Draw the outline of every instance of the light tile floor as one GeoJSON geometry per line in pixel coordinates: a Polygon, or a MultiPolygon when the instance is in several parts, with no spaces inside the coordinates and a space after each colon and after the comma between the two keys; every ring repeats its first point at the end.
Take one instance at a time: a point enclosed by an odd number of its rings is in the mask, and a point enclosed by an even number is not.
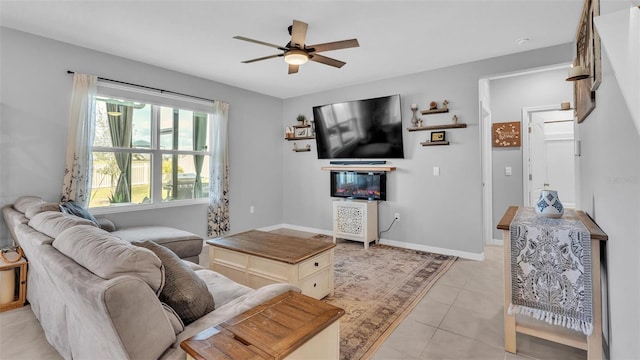
{"type": "Polygon", "coordinates": [[[587,359],[585,351],[520,334],[517,335],[518,354],[512,354],[504,351],[503,306],[503,248],[498,246],[486,246],[484,261],[475,261],[460,259],[444,274],[422,300],[394,331],[373,356],[373,360],[460,359],[494,359],[515,360],[546,359],[570,360],[587,359]]]}
{"type": "MultiPolygon", "coordinates": [[[[485,260],[481,262],[459,259],[438,281],[423,299],[394,331],[373,356],[373,360],[461,359],[486,359],[507,360],[554,359],[571,360],[586,359],[586,352],[524,335],[517,335],[518,354],[511,354],[503,351],[502,247],[491,246],[485,248],[485,260]]],[[[38,360],[43,359],[62,359],[47,342],[42,329],[27,305],[20,309],[0,313],[0,359],[38,360]]],[[[209,250],[205,247],[200,264],[207,266],[209,250]]],[[[306,237],[308,233],[285,231],[284,233],[306,237]]]]}

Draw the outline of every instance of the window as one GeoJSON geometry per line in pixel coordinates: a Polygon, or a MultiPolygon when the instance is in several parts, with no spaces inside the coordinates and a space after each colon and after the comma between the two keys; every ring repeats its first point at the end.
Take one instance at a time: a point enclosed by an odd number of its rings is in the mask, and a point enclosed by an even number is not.
{"type": "Polygon", "coordinates": [[[145,204],[159,204],[203,198],[208,198],[209,180],[210,138],[209,133],[211,114],[201,111],[204,106],[194,106],[195,110],[188,110],[186,106],[176,105],[174,100],[161,98],[153,102],[148,101],[148,96],[142,95],[135,101],[105,93],[114,91],[101,92],[99,87],[99,95],[96,102],[96,114],[95,137],[92,149],[93,159],[91,193],[89,208],[145,204]]]}

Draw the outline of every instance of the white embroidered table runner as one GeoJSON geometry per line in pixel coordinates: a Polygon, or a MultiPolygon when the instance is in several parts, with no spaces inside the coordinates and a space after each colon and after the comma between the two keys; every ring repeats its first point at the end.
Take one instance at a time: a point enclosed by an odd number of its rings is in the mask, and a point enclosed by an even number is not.
{"type": "Polygon", "coordinates": [[[508,310],[508,314],[525,314],[555,325],[560,325],[590,335],[593,329],[591,260],[591,247],[590,234],[582,222],[578,220],[573,210],[567,209],[563,218],[555,219],[540,216],[531,208],[520,207],[510,226],[511,250],[511,276],[512,298],[508,310]]]}

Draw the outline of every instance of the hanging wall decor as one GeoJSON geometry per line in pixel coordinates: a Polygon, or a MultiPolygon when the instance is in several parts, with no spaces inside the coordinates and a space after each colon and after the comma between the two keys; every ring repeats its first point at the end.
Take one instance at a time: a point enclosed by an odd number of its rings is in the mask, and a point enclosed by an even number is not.
{"type": "Polygon", "coordinates": [[[593,22],[594,16],[599,16],[599,0],[585,0],[581,18],[576,35],[576,60],[577,64],[582,66],[588,73],[589,77],[582,80],[574,81],[574,95],[575,111],[578,123],[584,121],[588,115],[592,112],[596,105],[595,92],[601,81],[601,56],[600,39],[595,29],[593,22]]]}
{"type": "Polygon", "coordinates": [[[504,123],[496,123],[492,124],[492,147],[520,147],[521,143],[521,139],[520,122],[506,122],[504,123]]]}

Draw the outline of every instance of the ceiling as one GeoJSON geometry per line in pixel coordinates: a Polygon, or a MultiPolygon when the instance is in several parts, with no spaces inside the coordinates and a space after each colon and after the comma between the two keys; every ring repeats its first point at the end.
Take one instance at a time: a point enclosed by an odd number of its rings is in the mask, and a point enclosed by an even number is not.
{"type": "Polygon", "coordinates": [[[584,0],[544,0],[352,1],[35,1],[12,1],[0,0],[0,25],[238,87],[283,99],[493,57],[566,43],[573,41],[584,0]],[[301,66],[299,74],[287,75],[287,66],[281,57],[244,65],[241,61],[278,53],[278,49],[233,39],[238,35],[284,46],[290,39],[287,29],[294,19],[308,23],[307,45],[353,38],[359,39],[360,47],[322,53],[348,63],[340,69],[312,62],[301,66]],[[517,39],[528,38],[526,43],[519,45],[517,39]]]}

